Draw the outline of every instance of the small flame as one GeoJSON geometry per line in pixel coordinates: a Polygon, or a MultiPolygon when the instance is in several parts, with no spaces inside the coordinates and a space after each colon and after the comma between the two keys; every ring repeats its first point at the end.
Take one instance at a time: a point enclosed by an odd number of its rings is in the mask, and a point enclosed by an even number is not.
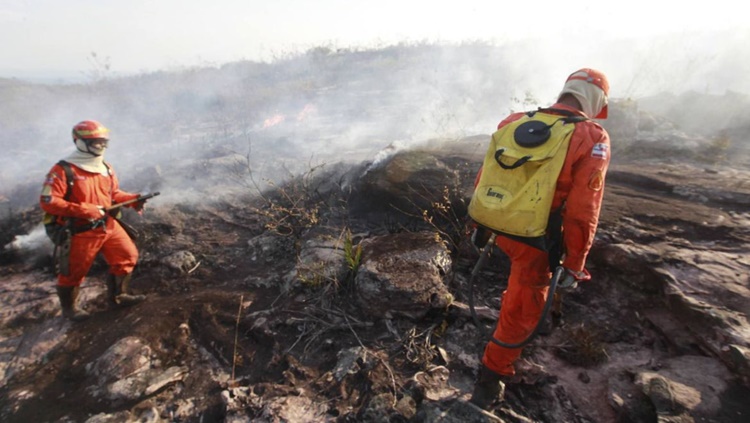
{"type": "Polygon", "coordinates": [[[285,120],[285,116],[281,114],[277,114],[273,116],[264,120],[263,126],[263,130],[267,128],[272,127],[281,123],[285,120]]]}
{"type": "Polygon", "coordinates": [[[300,111],[297,116],[297,121],[300,122],[306,119],[308,116],[317,112],[317,108],[313,105],[312,104],[308,104],[304,106],[303,110],[300,111]]]}

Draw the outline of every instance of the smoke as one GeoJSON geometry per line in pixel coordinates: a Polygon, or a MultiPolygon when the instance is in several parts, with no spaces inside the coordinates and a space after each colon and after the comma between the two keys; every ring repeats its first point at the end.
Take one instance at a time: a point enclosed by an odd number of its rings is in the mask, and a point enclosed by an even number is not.
{"type": "Polygon", "coordinates": [[[13,241],[4,247],[5,250],[14,252],[21,256],[26,263],[34,263],[45,257],[49,257],[53,252],[53,246],[46,234],[44,227],[38,224],[29,234],[16,236],[13,241]]]}
{"type": "Polygon", "coordinates": [[[375,156],[372,162],[368,167],[366,171],[377,168],[388,159],[400,151],[404,150],[406,146],[405,143],[399,141],[395,141],[390,144],[378,152],[375,156]]]}
{"type": "Polygon", "coordinates": [[[163,194],[153,202],[185,202],[239,187],[266,187],[309,169],[312,164],[376,160],[392,145],[402,149],[429,139],[454,139],[492,132],[500,120],[511,111],[527,110],[553,103],[568,73],[582,67],[597,67],[609,75],[613,98],[643,98],[664,92],[679,95],[689,90],[720,95],[727,91],[750,94],[750,70],[744,50],[750,39],[750,31],[727,33],[684,33],[651,39],[530,39],[497,44],[470,42],[451,44],[405,43],[373,50],[317,48],[271,62],[238,61],[219,66],[147,73],[69,85],[38,85],[15,80],[0,80],[3,112],[0,116],[0,195],[7,197],[14,207],[34,206],[46,171],[73,149],[69,131],[78,120],[97,119],[111,129],[111,141],[105,159],[114,166],[124,190],[139,192],[158,190],[163,194]]]}

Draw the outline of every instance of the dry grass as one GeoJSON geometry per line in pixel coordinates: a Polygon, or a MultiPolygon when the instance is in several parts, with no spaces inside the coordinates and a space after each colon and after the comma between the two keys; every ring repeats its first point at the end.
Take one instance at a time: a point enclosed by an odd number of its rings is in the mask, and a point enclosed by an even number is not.
{"type": "Polygon", "coordinates": [[[602,338],[601,333],[597,330],[589,327],[584,324],[564,329],[566,340],[565,344],[558,349],[558,355],[572,364],[584,367],[592,367],[605,362],[609,359],[602,338]]]}

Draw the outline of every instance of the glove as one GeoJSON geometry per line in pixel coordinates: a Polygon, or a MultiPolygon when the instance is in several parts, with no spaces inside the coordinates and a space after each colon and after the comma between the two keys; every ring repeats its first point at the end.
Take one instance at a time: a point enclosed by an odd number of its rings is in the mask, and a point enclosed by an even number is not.
{"type": "Polygon", "coordinates": [[[136,197],[129,201],[136,200],[140,200],[127,205],[126,207],[129,207],[135,211],[141,216],[145,207],[146,199],[140,199],[141,195],[139,193],[136,197]]]}
{"type": "Polygon", "coordinates": [[[134,210],[140,214],[143,210],[145,206],[146,200],[143,200],[133,203],[131,206],[134,210]]]}
{"type": "Polygon", "coordinates": [[[94,220],[101,219],[105,215],[105,211],[104,207],[98,205],[87,203],[83,203],[80,205],[84,207],[85,217],[90,220],[94,220]]]}
{"type": "Polygon", "coordinates": [[[583,281],[587,281],[591,279],[591,276],[586,269],[581,270],[583,271],[578,272],[565,268],[563,275],[558,283],[557,288],[563,291],[571,291],[577,288],[578,282],[583,281]]]}

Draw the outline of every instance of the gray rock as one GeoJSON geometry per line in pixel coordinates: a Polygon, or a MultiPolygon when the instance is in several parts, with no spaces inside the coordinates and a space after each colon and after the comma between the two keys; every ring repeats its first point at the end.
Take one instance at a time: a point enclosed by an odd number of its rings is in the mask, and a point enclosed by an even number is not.
{"type": "Polygon", "coordinates": [[[398,151],[386,160],[375,162],[360,179],[360,190],[366,193],[366,198],[361,199],[375,208],[388,209],[394,206],[401,210],[419,213],[432,208],[432,204],[436,202],[442,202],[445,188],[452,188],[457,186],[459,180],[458,173],[443,162],[436,156],[426,151],[409,151],[398,151]]]}
{"type": "Polygon", "coordinates": [[[664,367],[657,372],[641,372],[635,377],[635,382],[650,399],[659,414],[673,415],[678,416],[685,412],[697,420],[701,418],[709,419],[719,414],[722,406],[721,396],[728,388],[727,380],[731,379],[731,374],[722,363],[712,357],[696,356],[679,356],[665,361],[664,367]]]}
{"type": "Polygon", "coordinates": [[[457,394],[460,391],[449,384],[450,371],[444,366],[436,366],[427,370],[418,372],[413,376],[413,380],[422,388],[426,399],[434,401],[444,400],[457,394]]]}
{"type": "Polygon", "coordinates": [[[151,365],[151,355],[152,351],[149,345],[142,339],[135,337],[127,337],[118,341],[109,348],[98,358],[86,366],[86,370],[96,381],[98,385],[105,385],[125,378],[136,373],[147,370],[151,365]]]}
{"type": "Polygon", "coordinates": [[[367,239],[362,242],[363,252],[363,259],[355,280],[359,303],[366,312],[375,317],[385,317],[389,312],[414,318],[422,318],[430,309],[447,307],[453,299],[443,282],[443,276],[451,270],[451,259],[447,249],[434,233],[423,232],[419,233],[402,233],[367,239]]]}
{"type": "Polygon", "coordinates": [[[264,233],[253,238],[247,242],[250,254],[249,257],[251,261],[271,262],[275,260],[281,255],[286,253],[290,253],[293,249],[289,247],[290,241],[288,238],[277,235],[264,233]]]}
{"type": "Polygon", "coordinates": [[[338,355],[338,361],[332,372],[337,381],[342,381],[347,375],[356,373],[359,369],[358,360],[366,358],[366,350],[361,347],[353,347],[351,348],[339,351],[338,355]]]}
{"type": "Polygon", "coordinates": [[[87,365],[87,371],[95,382],[88,389],[92,395],[105,398],[116,404],[136,400],[153,395],[172,383],[182,380],[187,374],[187,368],[181,367],[171,367],[165,370],[159,368],[151,359],[152,349],[142,340],[135,337],[127,337],[117,342],[95,361],[87,365]]]}
{"type": "Polygon", "coordinates": [[[263,408],[258,418],[252,421],[277,422],[323,422],[328,421],[328,417],[326,413],[328,407],[323,403],[319,403],[305,396],[284,396],[277,397],[264,404],[263,408]]]}
{"type": "Polygon", "coordinates": [[[607,399],[609,404],[615,412],[619,422],[628,423],[636,423],[650,421],[654,421],[656,418],[653,406],[649,401],[647,396],[633,383],[631,375],[625,372],[621,372],[609,378],[608,383],[607,399]]]}
{"type": "Polygon", "coordinates": [[[160,262],[169,268],[181,273],[190,273],[200,264],[192,253],[186,250],[182,250],[173,253],[163,258],[160,262]]]}
{"type": "Polygon", "coordinates": [[[330,230],[324,231],[319,230],[307,233],[301,243],[298,261],[296,265],[297,277],[304,283],[315,285],[330,283],[338,284],[345,280],[348,270],[344,249],[345,233],[341,231],[330,230]]]}

